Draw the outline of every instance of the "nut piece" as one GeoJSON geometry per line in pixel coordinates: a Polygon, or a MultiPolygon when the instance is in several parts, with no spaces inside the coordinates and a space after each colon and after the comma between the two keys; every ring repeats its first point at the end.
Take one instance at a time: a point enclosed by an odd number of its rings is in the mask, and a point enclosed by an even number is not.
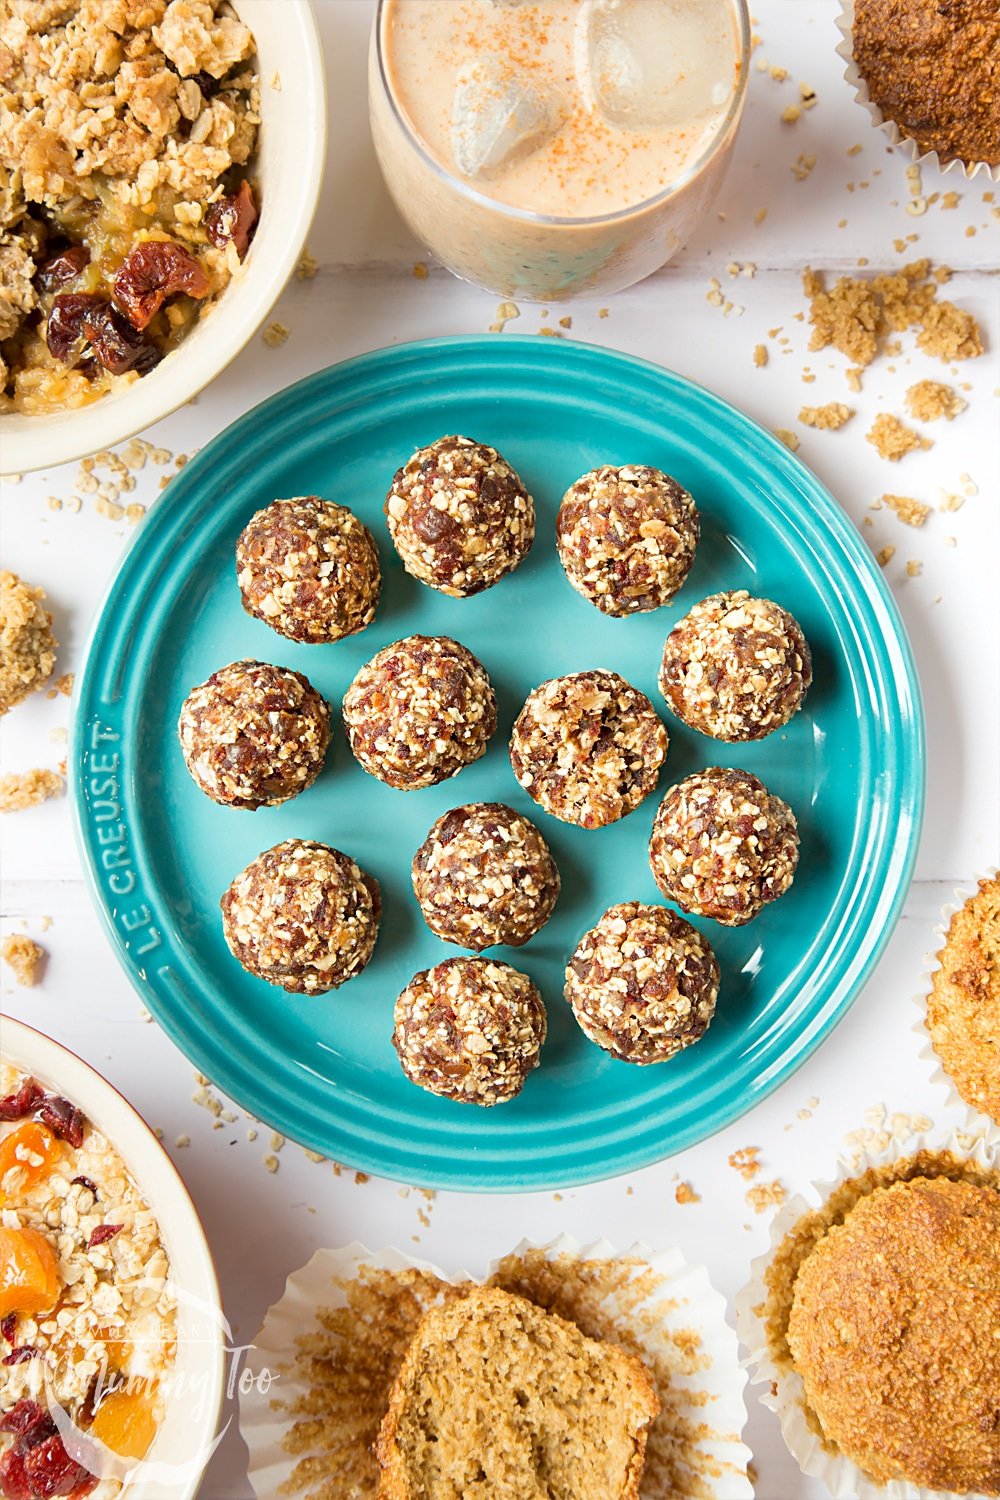
{"type": "Polygon", "coordinates": [[[418,1086],[448,1099],[486,1106],[507,1102],[518,1095],[528,1074],[539,1064],[539,1053],[546,1036],[546,1012],[540,993],[528,977],[504,963],[488,959],[463,957],[448,960],[415,975],[396,1001],[393,1043],[406,1076],[418,1086]]]}
{"type": "Polygon", "coordinates": [[[661,692],[674,712],[688,726],[714,738],[730,742],[758,740],[785,725],[801,705],[812,679],[811,653],[799,625],[789,613],[770,600],[752,597],[744,590],[716,594],[699,602],[667,637],[659,679],[661,692]]]}
{"type": "Polygon", "coordinates": [[[377,937],[381,908],[379,885],[346,855],[318,842],[289,839],[262,853],[238,875],[221,899],[224,935],[231,952],[249,973],[293,993],[317,994],[335,989],[361,972],[370,959],[377,937]]]}
{"type": "Polygon", "coordinates": [[[534,504],[520,478],[495,449],[460,436],[446,436],[419,450],[396,472],[384,506],[391,537],[408,574],[452,597],[468,597],[494,585],[522,561],[533,543],[535,531],[534,504]]]}
{"type": "Polygon", "coordinates": [[[348,508],[313,496],[278,499],[254,515],[240,536],[236,548],[237,577],[244,609],[287,638],[306,643],[332,642],[361,631],[374,620],[381,580],[378,554],[372,534],[348,508]]]}
{"type": "Polygon", "coordinates": [[[565,493],[558,512],[556,534],[560,559],[572,586],[606,615],[619,616],[651,611],[669,602],[683,585],[692,565],[700,533],[700,520],[691,495],[669,476],[650,466],[602,466],[584,475],[565,493]]]}
{"type": "Polygon", "coordinates": [[[364,769],[396,789],[411,790],[430,786],[449,778],[482,756],[496,727],[496,699],[486,671],[472,653],[452,638],[414,635],[387,646],[359,671],[344,696],[343,717],[352,751],[364,769]]]}
{"type": "Polygon", "coordinates": [[[769,793],[760,779],[743,770],[713,767],[690,776],[672,788],[663,799],[654,822],[649,848],[651,870],[662,894],[687,912],[712,918],[725,926],[740,926],[750,921],[791,886],[798,859],[798,832],[793,812],[781,799],[769,793]]]}
{"type": "Polygon", "coordinates": [[[52,631],[52,615],[43,608],[44,590],[27,585],[14,573],[4,570],[0,574],[0,714],[5,714],[15,705],[43,686],[51,675],[55,662],[56,641],[52,631]]]}
{"type": "Polygon", "coordinates": [[[191,775],[204,793],[222,805],[251,810],[284,802],[310,786],[321,771],[329,741],[330,707],[300,672],[246,659],[224,667],[190,692],[182,707],[178,728],[183,755],[191,775]]]}
{"type": "Polygon", "coordinates": [[[579,943],[567,967],[564,994],[585,1034],[618,1059],[643,1066],[666,1061],[703,1036],[713,1016],[719,985],[719,967],[709,943],[692,925],[666,908],[633,902],[612,905],[579,943]]]}
{"type": "Polygon", "coordinates": [[[533,937],[550,918],[560,891],[560,875],[547,845],[535,826],[503,803],[473,803],[450,810],[437,820],[412,861],[413,888],[428,926],[442,940],[479,951],[495,944],[520,946],[533,937]]]}
{"type": "Polygon", "coordinates": [[[554,817],[590,829],[602,827],[631,813],[654,787],[668,748],[668,735],[647,696],[611,671],[596,670],[545,681],[530,694],[513,728],[509,755],[515,776],[532,798],[554,817]]]}

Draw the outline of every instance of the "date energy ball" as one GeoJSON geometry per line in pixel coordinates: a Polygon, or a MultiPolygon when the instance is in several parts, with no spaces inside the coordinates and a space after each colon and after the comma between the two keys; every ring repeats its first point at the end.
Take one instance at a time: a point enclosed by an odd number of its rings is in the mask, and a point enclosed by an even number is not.
{"type": "Polygon", "coordinates": [[[509,750],[515,777],[533,799],[555,818],[590,829],[600,828],[631,813],[654,787],[668,748],[667,733],[648,698],[613,671],[593,670],[546,681],[530,694],[515,723],[509,750]]]}
{"type": "Polygon", "coordinates": [[[306,643],[330,643],[361,631],[374,620],[381,580],[378,552],[370,531],[347,507],[313,496],[278,499],[254,515],[238,539],[236,550],[237,577],[245,610],[287,638],[306,643]]]}
{"type": "Polygon", "coordinates": [[[344,698],[343,717],[351,748],[362,767],[394,789],[413,790],[433,785],[451,777],[483,755],[496,728],[496,699],[486,671],[474,655],[452,638],[413,635],[385,647],[357,673],[344,698]]]}
{"type": "Polygon", "coordinates": [[[558,553],[572,587],[605,614],[618,617],[651,611],[669,602],[683,585],[692,565],[700,533],[700,519],[691,495],[671,477],[653,467],[633,466],[602,466],[582,476],[564,495],[558,514],[556,528],[558,553]]]}
{"type": "Polygon", "coordinates": [[[754,741],[784,726],[800,707],[812,680],[811,651],[794,617],[771,600],[751,597],[746,590],[711,595],[693,607],[667,637],[659,679],[661,692],[676,715],[688,726],[714,738],[731,742],[754,741]]]}
{"type": "Polygon", "coordinates": [[[795,816],[785,802],[770,793],[757,777],[743,770],[713,767],[687,777],[666,794],[655,817],[649,848],[650,866],[660,891],[687,912],[713,919],[725,926],[740,926],[750,921],[791,886],[798,859],[799,841],[795,816]]]}
{"type": "Polygon", "coordinates": [[[389,532],[406,571],[429,586],[453,597],[468,597],[493,586],[523,560],[535,540],[535,515],[533,501],[518,475],[494,448],[455,435],[442,437],[416,452],[396,473],[384,505],[389,532]]]}
{"type": "Polygon", "coordinates": [[[217,803],[234,808],[254,810],[262,806],[281,804],[310,786],[321,771],[329,742],[330,707],[302,673],[249,659],[228,664],[190,691],[181,709],[178,730],[183,756],[190,774],[204,793],[217,803]]]}
{"type": "Polygon", "coordinates": [[[460,957],[447,960],[415,975],[396,1001],[393,1044],[409,1080],[432,1093],[457,1101],[485,1106],[508,1102],[519,1093],[529,1073],[538,1065],[540,1051],[548,1025],[543,1000],[532,980],[503,962],[481,958],[460,957]]]}
{"type": "Polygon", "coordinates": [[[666,1061],[702,1037],[713,1016],[719,985],[719,967],[709,943],[692,925],[666,908],[632,902],[613,905],[580,941],[566,969],[565,997],[585,1034],[614,1057],[633,1064],[648,1065],[666,1061]]]}
{"type": "Polygon", "coordinates": [[[412,861],[413,889],[429,928],[444,941],[478,951],[496,944],[521,946],[534,936],[550,918],[560,891],[560,875],[545,840],[533,824],[503,803],[473,803],[450,810],[437,820],[412,861]]]}
{"type": "Polygon", "coordinates": [[[344,853],[317,842],[289,839],[260,854],[237,876],[221,899],[224,936],[233,955],[248,972],[291,993],[316,994],[335,989],[361,972],[371,957],[378,933],[381,905],[378,883],[344,853]]]}

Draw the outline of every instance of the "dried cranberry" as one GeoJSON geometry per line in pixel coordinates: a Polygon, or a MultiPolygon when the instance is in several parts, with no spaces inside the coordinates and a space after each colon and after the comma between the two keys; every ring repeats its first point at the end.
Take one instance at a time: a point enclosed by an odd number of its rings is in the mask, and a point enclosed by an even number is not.
{"type": "Polygon", "coordinates": [[[48,259],[40,268],[34,279],[41,290],[47,292],[66,285],[78,277],[91,261],[90,251],[84,245],[73,245],[48,259]]]}
{"type": "Polygon", "coordinates": [[[38,1110],[39,1119],[57,1136],[65,1140],[75,1148],[82,1146],[85,1118],[81,1110],[63,1097],[48,1093],[42,1100],[38,1110]]]}
{"type": "Polygon", "coordinates": [[[0,1431],[15,1434],[15,1448],[23,1452],[43,1441],[57,1431],[55,1423],[47,1410],[29,1398],[23,1398],[0,1419],[0,1431]]]}
{"type": "Polygon", "coordinates": [[[7,1500],[33,1500],[32,1494],[26,1472],[24,1455],[14,1449],[10,1449],[0,1457],[0,1494],[7,1500]]]}
{"type": "Polygon", "coordinates": [[[112,374],[122,374],[134,369],[141,375],[147,373],[163,358],[162,351],[143,334],[132,326],[122,313],[110,305],[103,305],[84,317],[83,330],[101,364],[112,374]]]}
{"type": "Polygon", "coordinates": [[[119,1224],[106,1224],[95,1226],[90,1235],[87,1247],[89,1249],[107,1242],[116,1236],[121,1230],[123,1226],[119,1224]]]}
{"type": "Polygon", "coordinates": [[[183,292],[195,298],[205,298],[210,290],[209,281],[202,267],[192,254],[177,242],[149,240],[134,246],[119,269],[114,283],[113,300],[135,329],[144,329],[170,294],[183,292]]]}
{"type": "Polygon", "coordinates": [[[4,1317],[0,1323],[0,1335],[13,1346],[16,1334],[17,1314],[13,1312],[4,1317]]]}
{"type": "Polygon", "coordinates": [[[252,188],[245,178],[235,194],[221,198],[209,208],[205,218],[205,226],[208,237],[217,248],[224,248],[230,241],[235,245],[240,261],[244,259],[255,231],[258,219],[258,212],[252,188]]]}
{"type": "Polygon", "coordinates": [[[87,1495],[96,1485],[98,1479],[68,1454],[60,1436],[56,1434],[30,1450],[25,1461],[25,1471],[34,1500],[51,1500],[51,1497],[80,1496],[87,1495]]]}
{"type": "Polygon", "coordinates": [[[86,316],[104,304],[104,299],[97,293],[63,293],[54,299],[48,318],[46,329],[46,343],[53,356],[66,363],[73,363],[83,351],[84,340],[83,321],[86,316]]]}
{"type": "Polygon", "coordinates": [[[71,1179],[71,1185],[80,1185],[84,1187],[92,1193],[96,1200],[99,1196],[96,1184],[88,1177],[82,1174],[71,1179]]]}
{"type": "Polygon", "coordinates": [[[22,1119],[29,1115],[43,1096],[43,1091],[33,1078],[25,1077],[16,1092],[0,1098],[0,1120],[7,1121],[22,1119]]]}
{"type": "Polygon", "coordinates": [[[3,1366],[13,1366],[32,1359],[44,1357],[41,1350],[33,1346],[20,1346],[15,1348],[0,1361],[3,1366]]]}

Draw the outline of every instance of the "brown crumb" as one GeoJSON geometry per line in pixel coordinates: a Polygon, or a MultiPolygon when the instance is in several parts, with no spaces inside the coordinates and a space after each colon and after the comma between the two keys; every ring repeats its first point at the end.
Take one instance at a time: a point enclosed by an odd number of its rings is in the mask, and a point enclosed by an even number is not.
{"type": "Polygon", "coordinates": [[[276,1173],[279,1169],[280,1164],[277,1156],[273,1154],[268,1154],[263,1159],[263,1163],[267,1171],[272,1174],[276,1173]]]}
{"type": "Polygon", "coordinates": [[[777,1179],[769,1183],[763,1183],[757,1184],[748,1189],[745,1195],[748,1205],[752,1207],[757,1214],[764,1212],[770,1207],[779,1206],[785,1202],[787,1197],[787,1191],[781,1181],[777,1179]]]}
{"type": "Polygon", "coordinates": [[[929,449],[933,445],[931,440],[923,437],[907,426],[897,417],[888,413],[880,413],[875,419],[871,428],[866,435],[866,441],[870,443],[884,460],[891,462],[897,462],[912,451],[929,449]]]}
{"type": "Polygon", "coordinates": [[[73,689],[75,677],[73,673],[66,673],[56,680],[48,690],[46,696],[53,700],[56,696],[71,697],[73,689]]]}
{"type": "Polygon", "coordinates": [[[819,407],[802,407],[799,413],[799,421],[808,426],[821,430],[837,430],[845,425],[854,414],[854,410],[840,402],[831,402],[819,407]]]}
{"type": "Polygon", "coordinates": [[[760,343],[755,346],[753,352],[753,362],[755,366],[759,368],[765,366],[768,361],[768,351],[765,344],[760,343]]]}
{"type": "Polygon", "coordinates": [[[35,768],[23,773],[16,773],[0,776],[0,813],[5,813],[26,810],[62,793],[64,784],[62,778],[54,772],[46,769],[35,768]]]}
{"type": "MultiPolygon", "coordinates": [[[[927,353],[947,360],[975,357],[983,352],[980,330],[973,316],[950,302],[936,302],[938,285],[951,274],[947,267],[931,268],[928,259],[912,262],[891,275],[880,275],[870,279],[842,277],[827,291],[821,276],[807,268],[802,279],[810,303],[811,349],[820,349],[832,344],[861,368],[871,363],[878,351],[880,338],[891,332],[899,333],[917,327],[917,345],[927,353]]],[[[905,241],[896,241],[898,250],[905,249],[905,241]]]]}
{"type": "Polygon", "coordinates": [[[25,987],[33,987],[40,978],[46,956],[46,949],[25,934],[12,934],[5,939],[0,950],[0,955],[13,970],[18,984],[25,987]]]}
{"type": "Polygon", "coordinates": [[[959,396],[951,386],[926,379],[913,384],[906,392],[905,401],[908,409],[913,417],[922,421],[933,421],[943,417],[950,421],[967,407],[967,402],[959,396]]]}
{"type": "Polygon", "coordinates": [[[928,310],[917,338],[917,344],[924,352],[948,362],[976,357],[985,352],[979,327],[972,315],[950,302],[936,302],[928,310]]]}
{"type": "Polygon", "coordinates": [[[931,513],[932,507],[911,497],[885,493],[881,497],[881,503],[891,509],[903,523],[913,527],[922,527],[931,513]]]}
{"type": "Polygon", "coordinates": [[[779,428],[774,430],[774,435],[792,451],[794,452],[798,450],[800,446],[800,440],[796,434],[786,429],[779,428]]]}
{"type": "Polygon", "coordinates": [[[921,575],[923,570],[923,563],[918,560],[912,559],[907,561],[906,566],[906,573],[908,577],[913,578],[921,575]]]}
{"type": "Polygon", "coordinates": [[[14,573],[0,570],[0,716],[46,683],[53,670],[57,643],[52,632],[52,615],[43,608],[44,590],[27,585],[14,573]]]}
{"type": "Polygon", "coordinates": [[[284,324],[275,319],[265,330],[262,336],[264,343],[270,347],[278,347],[286,341],[290,335],[290,329],[284,324]]]}
{"type": "Polygon", "coordinates": [[[886,568],[895,554],[896,550],[895,546],[888,544],[877,552],[876,559],[880,567],[886,568]]]}
{"type": "Polygon", "coordinates": [[[313,280],[318,272],[318,262],[312,255],[306,246],[299,259],[295,273],[298,280],[313,280]]]}
{"type": "Polygon", "coordinates": [[[424,280],[428,278],[429,272],[427,264],[423,262],[415,262],[412,268],[412,276],[417,279],[424,280]]]}
{"type": "Polygon", "coordinates": [[[680,1205],[701,1202],[701,1195],[695,1191],[689,1182],[682,1181],[677,1184],[675,1191],[675,1200],[680,1205]]]}
{"type": "Polygon", "coordinates": [[[798,121],[802,113],[802,107],[798,104],[792,103],[785,108],[781,113],[780,118],[783,123],[788,124],[793,124],[798,121]]]}
{"type": "Polygon", "coordinates": [[[759,1148],[754,1146],[739,1148],[729,1155],[727,1163],[746,1180],[751,1180],[761,1171],[761,1164],[759,1158],[759,1148]]]}

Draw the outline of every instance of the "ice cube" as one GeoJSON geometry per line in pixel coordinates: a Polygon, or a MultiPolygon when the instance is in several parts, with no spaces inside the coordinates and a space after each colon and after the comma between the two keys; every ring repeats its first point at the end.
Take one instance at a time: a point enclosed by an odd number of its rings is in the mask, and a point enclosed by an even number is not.
{"type": "Polygon", "coordinates": [[[637,131],[667,129],[684,125],[706,110],[725,102],[733,89],[735,54],[731,10],[727,0],[585,0],[577,34],[577,75],[586,103],[614,126],[637,131]]]}
{"type": "Polygon", "coordinates": [[[548,98],[499,59],[490,58],[463,70],[456,83],[452,113],[452,151],[458,169],[467,177],[485,179],[494,176],[505,167],[531,154],[557,131],[562,112],[556,100],[548,98]]]}

